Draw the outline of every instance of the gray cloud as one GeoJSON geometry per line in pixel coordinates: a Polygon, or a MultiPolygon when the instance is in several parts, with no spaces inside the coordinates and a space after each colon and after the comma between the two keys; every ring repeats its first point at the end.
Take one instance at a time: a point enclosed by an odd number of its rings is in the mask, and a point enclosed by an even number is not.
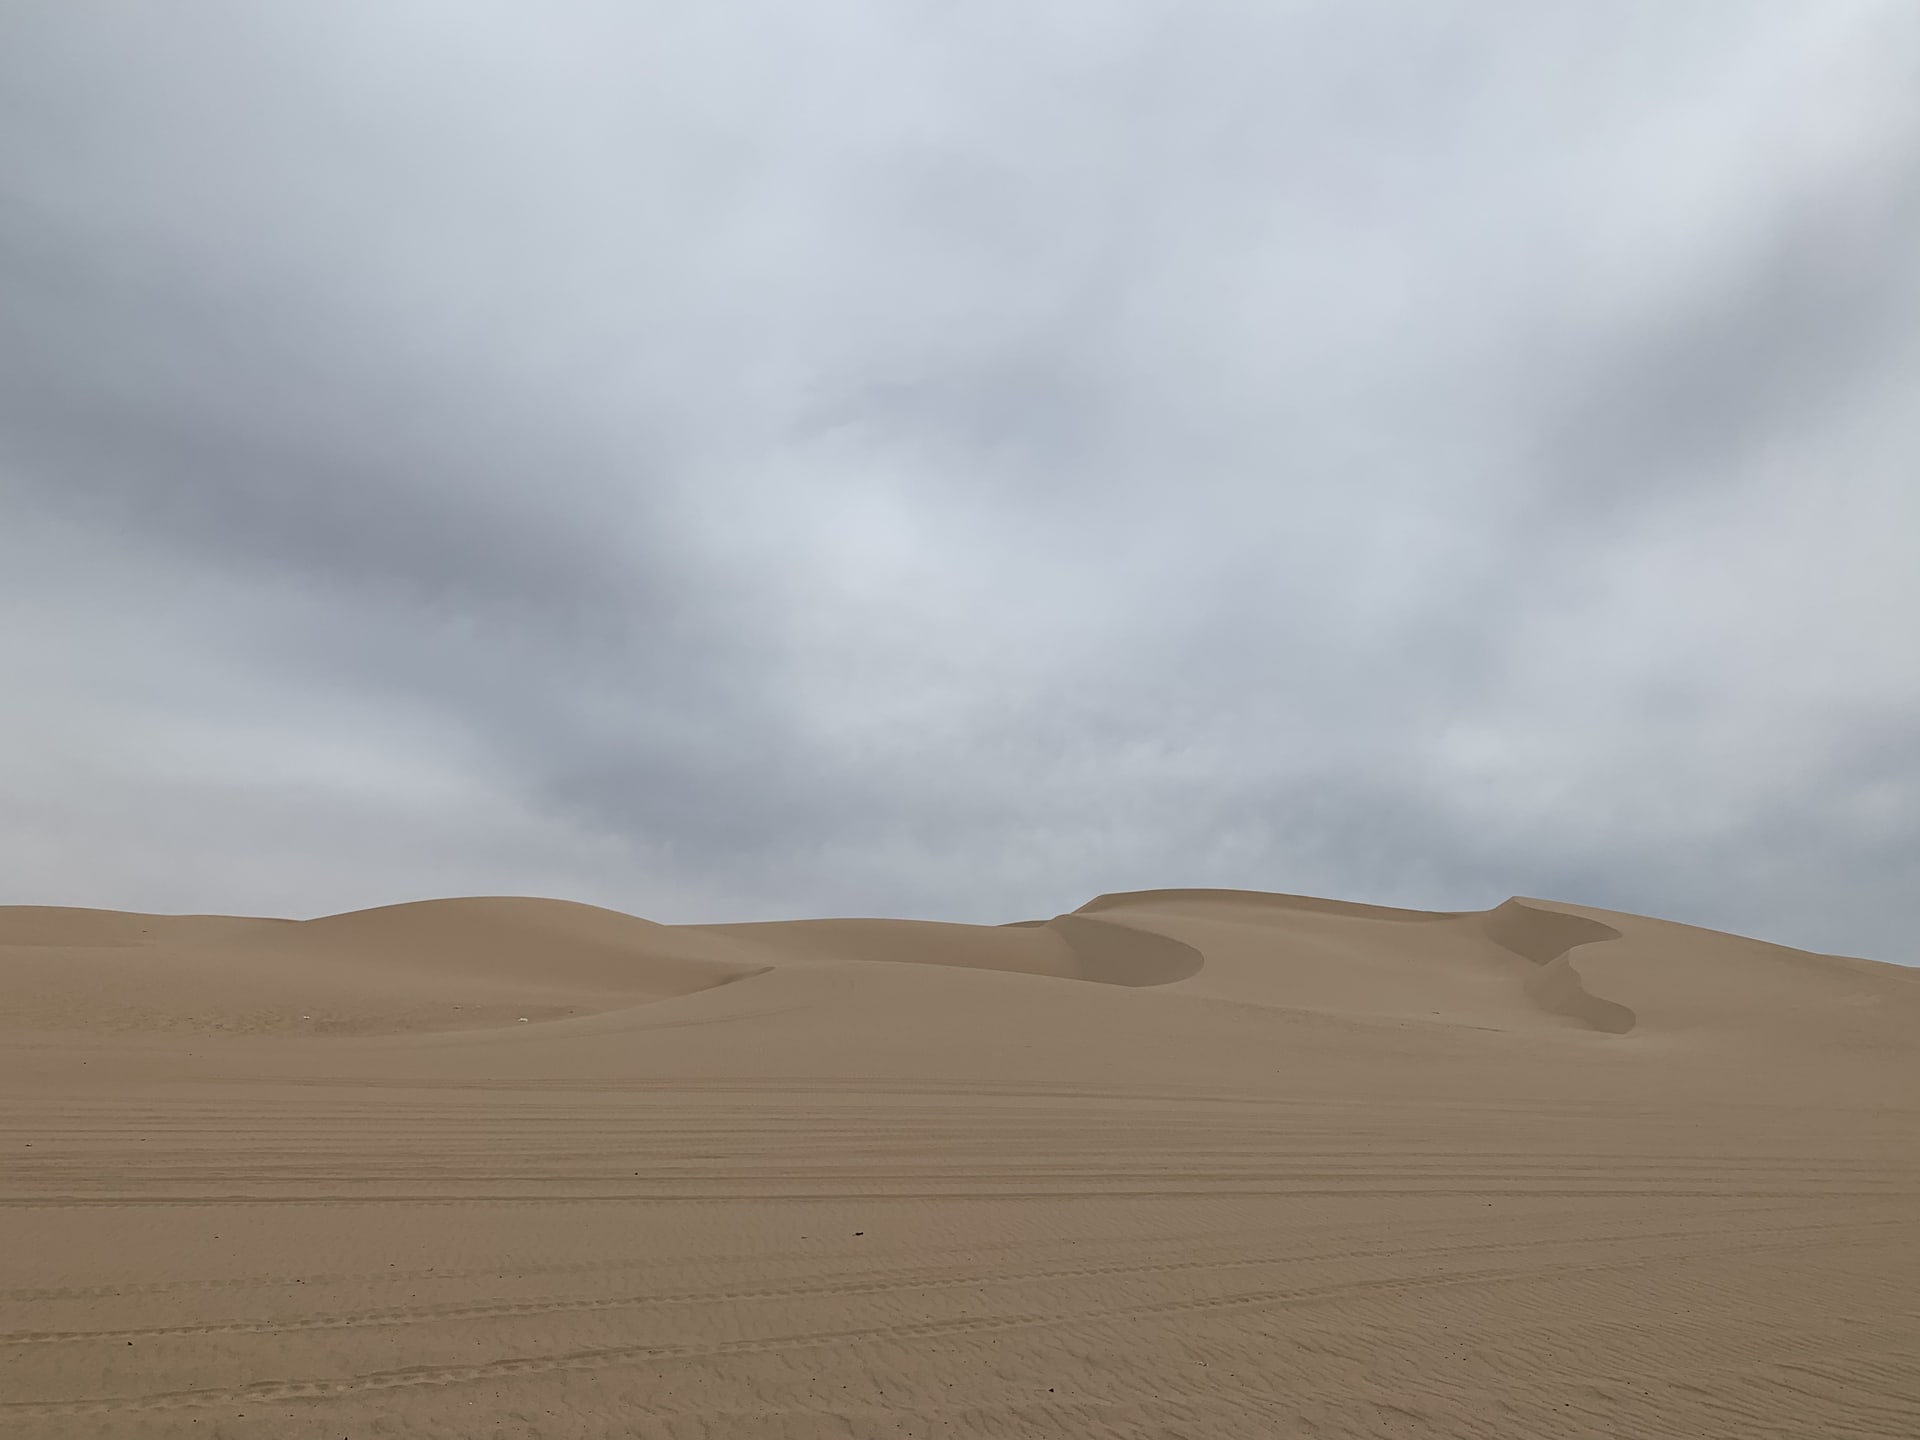
{"type": "Polygon", "coordinates": [[[0,23],[0,659],[0,900],[306,913],[457,890],[562,893],[672,919],[857,911],[1000,919],[1054,912],[1105,888],[1239,884],[1444,907],[1541,892],[1906,960],[1920,916],[1920,666],[1912,646],[1920,316],[1920,20],[1903,4],[1491,6],[1465,18],[1362,5],[897,8],[374,7],[152,9],[95,3],[14,7],[0,23]]]}

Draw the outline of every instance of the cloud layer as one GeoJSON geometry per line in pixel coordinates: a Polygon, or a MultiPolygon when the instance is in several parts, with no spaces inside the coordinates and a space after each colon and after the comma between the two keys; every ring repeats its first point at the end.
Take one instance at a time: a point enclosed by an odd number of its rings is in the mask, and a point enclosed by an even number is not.
{"type": "Polygon", "coordinates": [[[993,920],[1056,912],[1101,890],[1178,883],[1248,886],[1451,908],[1542,893],[1896,959],[1920,959],[1920,402],[1920,12],[1905,4],[1351,5],[903,5],[144,7],[95,1],[10,7],[0,38],[0,900],[307,914],[434,893],[515,890],[586,898],[670,920],[858,911],[993,920]]]}

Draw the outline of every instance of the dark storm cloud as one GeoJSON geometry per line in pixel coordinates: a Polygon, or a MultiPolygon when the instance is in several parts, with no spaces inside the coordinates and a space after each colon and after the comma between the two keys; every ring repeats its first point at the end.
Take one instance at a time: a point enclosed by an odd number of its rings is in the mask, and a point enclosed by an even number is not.
{"type": "MultiPolygon", "coordinates": [[[[504,419],[483,383],[449,395],[320,315],[290,308],[282,297],[234,297],[209,286],[206,275],[126,277],[59,254],[72,238],[47,235],[8,247],[4,318],[12,341],[0,371],[0,446],[14,483],[41,504],[82,514],[105,527],[130,529],[216,563],[305,572],[333,585],[392,587],[471,602],[585,611],[607,579],[594,573],[610,558],[581,538],[579,517],[546,508],[525,478],[598,460],[569,434],[529,436],[504,419]]],[[[628,457],[643,474],[649,457],[628,457]]]]}
{"type": "Polygon", "coordinates": [[[104,4],[19,6],[0,21],[0,651],[18,694],[0,720],[0,858],[12,900],[307,912],[453,890],[540,889],[674,918],[859,910],[998,919],[1057,911],[1106,888],[1211,882],[1453,907],[1542,892],[1906,958],[1920,863],[1920,677],[1898,621],[1920,602],[1908,555],[1920,352],[1920,26],[1902,5],[1515,7],[1448,19],[1400,6],[1156,7],[643,11],[607,6],[153,10],[104,4]]]}
{"type": "Polygon", "coordinates": [[[1672,486],[1721,485],[1737,475],[1743,454],[1820,423],[1909,352],[1920,307],[1920,129],[1891,134],[1882,174],[1840,177],[1823,189],[1783,196],[1741,254],[1643,333],[1622,338],[1603,361],[1574,370],[1582,388],[1567,398],[1568,416],[1549,435],[1540,468],[1564,487],[1552,500],[1600,510],[1624,508],[1672,486]]]}

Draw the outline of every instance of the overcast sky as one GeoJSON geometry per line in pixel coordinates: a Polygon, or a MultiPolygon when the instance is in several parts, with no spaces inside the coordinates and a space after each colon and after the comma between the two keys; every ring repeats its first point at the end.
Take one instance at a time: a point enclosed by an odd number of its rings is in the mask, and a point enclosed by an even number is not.
{"type": "Polygon", "coordinates": [[[19,0],[0,9],[0,901],[304,915],[451,892],[551,893],[676,921],[863,912],[993,921],[1054,914],[1105,890],[1199,883],[1462,909],[1525,893],[1642,911],[1829,950],[1920,961],[1920,12],[1912,2],[913,3],[178,4],[19,0]]]}

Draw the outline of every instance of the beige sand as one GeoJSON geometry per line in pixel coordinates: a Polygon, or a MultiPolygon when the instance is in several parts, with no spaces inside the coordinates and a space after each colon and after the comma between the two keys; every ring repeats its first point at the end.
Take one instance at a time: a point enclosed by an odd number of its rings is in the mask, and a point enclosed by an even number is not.
{"type": "Polygon", "coordinates": [[[13,908],[0,918],[0,1435],[382,1436],[1920,1436],[1920,973],[1556,903],[1511,901],[1487,913],[1426,914],[1226,891],[1112,895],[1045,924],[991,928],[876,920],[675,928],[558,901],[458,899],[300,922],[13,908]]]}

